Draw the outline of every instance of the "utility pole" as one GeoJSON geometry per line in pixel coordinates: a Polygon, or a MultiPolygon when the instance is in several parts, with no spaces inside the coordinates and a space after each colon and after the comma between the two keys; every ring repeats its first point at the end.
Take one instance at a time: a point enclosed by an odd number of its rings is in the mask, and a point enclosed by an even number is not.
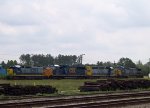
{"type": "Polygon", "coordinates": [[[83,60],[83,55],[84,55],[86,54],[82,54],[80,55],[81,59],[81,65],[83,60]]]}
{"type": "Polygon", "coordinates": [[[150,59],[149,57],[148,68],[148,78],[150,78],[150,59]]]}
{"type": "Polygon", "coordinates": [[[149,75],[150,73],[150,57],[149,60],[149,64],[148,62],[149,68],[149,75]]]}
{"type": "Polygon", "coordinates": [[[116,67],[116,62],[114,60],[114,67],[116,67]]]}
{"type": "Polygon", "coordinates": [[[82,66],[83,56],[84,55],[86,54],[82,54],[78,56],[77,60],[77,64],[81,64],[82,66]]]}

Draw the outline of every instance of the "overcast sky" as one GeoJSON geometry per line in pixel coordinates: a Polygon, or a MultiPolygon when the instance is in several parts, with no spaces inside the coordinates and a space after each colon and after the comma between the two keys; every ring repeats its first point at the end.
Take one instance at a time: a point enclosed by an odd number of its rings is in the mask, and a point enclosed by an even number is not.
{"type": "Polygon", "coordinates": [[[0,0],[0,61],[4,60],[6,61],[12,59],[18,59],[21,54],[51,54],[56,57],[58,54],[71,55],[76,55],[85,54],[83,58],[83,63],[95,63],[98,61],[118,61],[122,57],[127,57],[131,59],[135,62],[141,60],[146,63],[150,57],[150,0],[0,0]]]}

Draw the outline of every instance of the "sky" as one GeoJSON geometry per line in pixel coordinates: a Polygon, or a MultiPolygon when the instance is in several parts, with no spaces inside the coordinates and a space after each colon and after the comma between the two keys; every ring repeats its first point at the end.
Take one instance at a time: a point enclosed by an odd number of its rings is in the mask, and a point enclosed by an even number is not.
{"type": "Polygon", "coordinates": [[[0,61],[15,60],[15,59],[19,61],[20,54],[50,54],[56,57],[58,54],[67,55],[76,55],[85,54],[83,57],[83,63],[95,63],[98,61],[107,61],[116,62],[123,57],[127,57],[133,60],[133,62],[137,62],[139,59],[143,62],[148,62],[150,55],[150,17],[150,0],[0,0],[0,61]]]}

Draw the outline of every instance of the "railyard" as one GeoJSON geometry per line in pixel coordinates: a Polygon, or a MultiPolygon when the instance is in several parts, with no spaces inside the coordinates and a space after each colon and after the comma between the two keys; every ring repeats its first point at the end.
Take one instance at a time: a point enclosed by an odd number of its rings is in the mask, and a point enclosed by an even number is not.
{"type": "MultiPolygon", "coordinates": [[[[79,91],[79,87],[82,86],[87,83],[86,82],[91,82],[90,84],[92,84],[93,81],[93,84],[95,84],[95,86],[100,86],[96,84],[96,81],[100,82],[99,81],[101,81],[105,83],[104,81],[107,81],[106,83],[108,83],[109,84],[109,82],[106,79],[99,79],[99,80],[98,79],[60,79],[60,80],[57,80],[55,79],[56,80],[52,79],[52,80],[0,80],[1,84],[10,84],[10,85],[22,85],[22,86],[28,86],[29,84],[30,86],[36,86],[36,85],[49,85],[49,86],[55,87],[58,90],[57,94],[54,94],[54,95],[77,95],[77,94],[91,94],[91,92],[81,92],[79,91]]],[[[141,80],[143,82],[141,78],[138,79],[136,78],[136,79],[120,79],[122,81],[122,80],[141,80]]],[[[109,92],[113,90],[106,90],[106,92],[109,92]]],[[[104,92],[100,90],[98,91],[99,94],[100,92],[104,92]]],[[[111,82],[113,84],[114,87],[114,84],[117,84],[113,82],[113,83],[111,82]],[[114,83],[114,84],[113,83],[114,83]]],[[[131,82],[127,82],[126,85],[131,82]]],[[[136,90],[139,90],[143,88],[140,88],[136,90]]],[[[121,91],[118,88],[117,91],[121,91]]],[[[145,88],[145,89],[148,89],[148,88],[145,88]]],[[[147,84],[149,84],[148,82],[147,84]]],[[[94,87],[94,85],[92,85],[94,87]]],[[[110,85],[108,85],[109,87],[110,85]]],[[[42,93],[41,95],[43,95],[42,93]]],[[[111,78],[110,81],[111,81],[111,78]]],[[[96,92],[96,91],[93,91],[96,92]]],[[[146,81],[147,82],[147,80],[146,81]]],[[[136,85],[134,84],[134,85],[136,85]]],[[[119,80],[119,79],[118,79],[119,80]]],[[[133,82],[133,81],[132,82],[133,82]]],[[[135,82],[136,83],[136,82],[135,82]]],[[[89,85],[89,84],[88,84],[89,85]]],[[[103,84],[104,85],[104,84],[103,84]]],[[[144,85],[144,84],[143,84],[144,85]]],[[[125,87],[126,88],[126,87],[125,87]]],[[[144,88],[143,89],[144,89],[144,88]]],[[[93,93],[93,92],[92,93],[93,93]]]]}
{"type": "Polygon", "coordinates": [[[42,98],[34,99],[36,98],[28,99],[16,100],[6,101],[0,102],[0,107],[7,108],[23,108],[30,107],[28,108],[34,107],[39,108],[37,107],[48,108],[69,108],[73,107],[82,108],[86,108],[97,107],[97,108],[101,107],[105,108],[126,106],[133,105],[135,105],[145,103],[149,103],[150,99],[150,92],[148,91],[145,91],[141,92],[129,92],[115,93],[101,94],[85,96],[78,96],[60,97],[52,97],[42,98]]]}
{"type": "MultiPolygon", "coordinates": [[[[41,85],[49,85],[56,88],[59,91],[53,94],[41,94],[33,95],[13,96],[7,96],[1,95],[1,98],[0,107],[8,108],[19,107],[35,107],[56,108],[65,107],[63,108],[69,107],[67,108],[74,107],[80,107],[84,108],[89,107],[100,107],[98,106],[105,107],[122,107],[128,105],[133,105],[149,103],[150,99],[150,95],[149,88],[145,89],[140,89],[142,88],[130,90],[119,90],[119,89],[114,91],[110,90],[99,91],[81,92],[80,93],[79,87],[84,85],[85,84],[92,84],[93,87],[93,84],[97,86],[95,82],[97,81],[100,82],[105,82],[103,81],[107,79],[65,79],[57,80],[52,79],[50,80],[0,80],[1,83],[4,84],[8,83],[11,85],[20,85],[25,86],[30,85],[34,86],[41,85]]],[[[135,78],[137,79],[132,79],[133,80],[141,80],[141,78],[139,79],[135,78]]],[[[131,79],[123,79],[126,80],[131,80],[131,79]]],[[[122,79],[117,79],[120,80],[124,80],[122,79]]]]}
{"type": "Polygon", "coordinates": [[[150,108],[150,52],[149,48],[150,44],[149,40],[150,28],[150,5],[149,7],[150,1],[146,0],[62,0],[0,0],[0,44],[1,48],[0,57],[0,108],[150,108]]]}

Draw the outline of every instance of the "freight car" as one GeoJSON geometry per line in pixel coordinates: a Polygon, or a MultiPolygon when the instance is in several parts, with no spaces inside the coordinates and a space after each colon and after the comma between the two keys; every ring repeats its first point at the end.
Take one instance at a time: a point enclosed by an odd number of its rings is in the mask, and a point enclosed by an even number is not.
{"type": "Polygon", "coordinates": [[[117,77],[142,77],[142,75],[141,70],[134,68],[130,68],[118,67],[114,68],[110,67],[94,66],[90,66],[80,65],[70,66],[64,65],[62,66],[51,66],[46,68],[40,67],[11,67],[8,69],[7,70],[8,78],[19,79],[43,79],[48,78],[52,79],[66,78],[96,78],[117,77]]]}

